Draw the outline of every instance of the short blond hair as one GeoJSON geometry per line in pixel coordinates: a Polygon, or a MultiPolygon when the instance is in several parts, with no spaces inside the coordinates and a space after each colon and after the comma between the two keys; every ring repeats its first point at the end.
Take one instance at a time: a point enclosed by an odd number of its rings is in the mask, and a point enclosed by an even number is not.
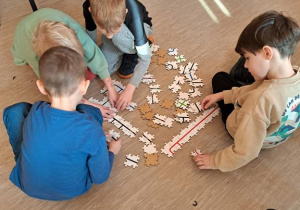
{"type": "Polygon", "coordinates": [[[120,28],[125,20],[126,14],[126,7],[125,0],[90,0],[90,8],[93,19],[100,28],[105,30],[108,32],[112,32],[120,28]]]}
{"type": "Polygon", "coordinates": [[[39,61],[39,66],[40,78],[42,82],[47,93],[52,97],[58,97],[69,96],[75,93],[80,83],[85,80],[86,66],[85,62],[82,56],[74,50],[70,48],[62,46],[56,46],[58,47],[53,47],[44,52],[39,61]]]}
{"type": "Polygon", "coordinates": [[[63,46],[68,47],[74,50],[82,56],[84,55],[83,48],[77,37],[77,36],[74,30],[69,28],[67,25],[61,22],[57,22],[45,20],[45,21],[40,22],[40,23],[35,30],[32,40],[33,48],[36,53],[38,57],[41,57],[43,53],[52,47],[59,46],[63,46]]]}

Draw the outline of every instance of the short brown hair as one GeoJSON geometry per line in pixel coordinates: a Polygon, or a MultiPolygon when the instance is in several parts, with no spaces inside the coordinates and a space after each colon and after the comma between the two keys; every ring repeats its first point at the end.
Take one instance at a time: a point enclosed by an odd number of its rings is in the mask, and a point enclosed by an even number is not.
{"type": "Polygon", "coordinates": [[[76,90],[81,82],[85,79],[86,65],[84,60],[82,56],[75,51],[69,48],[61,46],[51,48],[44,53],[39,60],[39,64],[40,78],[43,84],[45,89],[50,96],[54,97],[69,96],[73,94],[76,90]]]}
{"type": "Polygon", "coordinates": [[[92,16],[97,25],[102,29],[106,30],[108,32],[112,32],[117,29],[120,28],[125,20],[126,12],[126,7],[125,0],[90,0],[90,8],[92,16]]]}
{"type": "Polygon", "coordinates": [[[45,20],[46,21],[41,21],[35,30],[35,31],[32,38],[32,42],[34,51],[36,52],[38,57],[41,57],[44,52],[52,47],[59,46],[65,46],[70,48],[76,51],[81,55],[83,56],[83,48],[74,30],[69,28],[67,25],[61,22],[56,22],[45,20]]]}
{"type": "Polygon", "coordinates": [[[300,38],[300,30],[298,25],[295,20],[290,17],[286,16],[281,12],[273,11],[269,11],[260,15],[252,20],[246,27],[242,32],[238,40],[235,50],[238,53],[242,55],[247,51],[254,54],[258,51],[262,49],[265,45],[276,48],[279,52],[282,58],[289,57],[294,54],[295,50],[300,38]]]}

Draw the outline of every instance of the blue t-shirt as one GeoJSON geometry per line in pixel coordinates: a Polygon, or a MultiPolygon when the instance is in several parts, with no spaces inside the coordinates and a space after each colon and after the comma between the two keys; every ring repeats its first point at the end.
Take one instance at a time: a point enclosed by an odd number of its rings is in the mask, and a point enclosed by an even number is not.
{"type": "Polygon", "coordinates": [[[105,134],[101,126],[91,114],[77,111],[65,111],[52,108],[48,102],[36,102],[32,107],[30,112],[25,121],[23,129],[23,140],[21,148],[21,152],[15,166],[10,175],[10,180],[23,191],[30,196],[41,199],[52,200],[62,200],[71,199],[84,193],[90,189],[92,183],[100,184],[106,181],[110,174],[112,168],[114,157],[114,153],[108,152],[105,134]]]}

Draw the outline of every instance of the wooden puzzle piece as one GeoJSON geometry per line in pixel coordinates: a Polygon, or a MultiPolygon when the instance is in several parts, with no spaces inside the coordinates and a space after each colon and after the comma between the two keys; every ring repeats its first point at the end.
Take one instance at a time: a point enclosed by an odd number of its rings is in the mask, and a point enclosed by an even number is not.
{"type": "Polygon", "coordinates": [[[172,82],[178,85],[181,84],[181,85],[185,83],[185,81],[184,76],[175,76],[174,78],[174,82],[172,82]]]}
{"type": "Polygon", "coordinates": [[[173,101],[169,100],[163,100],[160,105],[161,105],[161,107],[168,109],[172,108],[174,103],[173,101]]]}
{"type": "Polygon", "coordinates": [[[151,44],[150,47],[150,52],[155,53],[153,52],[157,52],[160,47],[159,45],[151,44]]]}
{"type": "Polygon", "coordinates": [[[166,50],[162,49],[158,49],[156,53],[157,56],[161,57],[165,57],[166,53],[167,54],[166,50]]]}
{"type": "Polygon", "coordinates": [[[127,155],[126,156],[126,162],[125,160],[124,165],[127,167],[131,167],[136,168],[138,165],[139,159],[140,159],[138,155],[133,155],[129,154],[127,155]]]}
{"type": "Polygon", "coordinates": [[[153,113],[155,112],[151,111],[146,113],[141,116],[143,118],[141,119],[148,120],[152,120],[153,119],[155,114],[153,113]]]}
{"type": "Polygon", "coordinates": [[[124,120],[121,116],[117,115],[116,115],[112,118],[111,118],[107,120],[125,133],[123,134],[130,136],[128,137],[134,138],[137,133],[139,130],[139,129],[134,127],[128,122],[124,120]]]}
{"type": "Polygon", "coordinates": [[[135,102],[131,102],[129,106],[125,108],[126,110],[130,111],[134,111],[134,110],[137,105],[135,102]]]}
{"type": "Polygon", "coordinates": [[[189,93],[179,92],[178,95],[178,99],[183,99],[188,100],[189,98],[189,93]]]}
{"type": "Polygon", "coordinates": [[[101,105],[105,107],[107,107],[115,113],[116,113],[119,111],[115,108],[111,108],[111,105],[110,105],[108,97],[105,96],[101,101],[98,100],[92,97],[87,100],[93,103],[101,105]]]}
{"type": "Polygon", "coordinates": [[[165,64],[166,69],[169,70],[173,70],[171,69],[175,70],[179,68],[178,67],[176,61],[167,61],[165,64]]]}
{"type": "Polygon", "coordinates": [[[174,115],[175,116],[176,116],[180,113],[184,113],[186,112],[182,109],[179,108],[175,110],[174,115]]]}
{"type": "Polygon", "coordinates": [[[141,113],[142,114],[144,114],[148,112],[151,112],[152,110],[148,104],[146,104],[139,106],[138,109],[141,113]]]}
{"type": "Polygon", "coordinates": [[[147,132],[144,132],[140,138],[139,136],[139,141],[143,142],[147,145],[149,145],[154,140],[154,136],[151,134],[147,132]]]}
{"type": "Polygon", "coordinates": [[[180,56],[175,56],[175,59],[177,63],[181,63],[186,61],[187,59],[183,56],[185,55],[178,55],[180,56]]]}
{"type": "Polygon", "coordinates": [[[151,59],[150,64],[152,64],[156,63],[157,64],[158,63],[158,59],[157,56],[152,56],[151,59]]]}
{"type": "Polygon", "coordinates": [[[198,96],[201,96],[202,94],[199,90],[199,88],[191,88],[193,89],[189,89],[188,92],[192,98],[194,98],[198,96]]]}
{"type": "Polygon", "coordinates": [[[160,88],[160,85],[158,84],[154,85],[151,85],[149,86],[151,94],[152,93],[158,93],[162,91],[160,88]]]}
{"type": "Polygon", "coordinates": [[[175,117],[174,119],[176,119],[174,120],[180,123],[183,123],[190,122],[191,118],[190,120],[188,113],[184,112],[185,113],[178,113],[175,117]]]}
{"type": "Polygon", "coordinates": [[[157,60],[157,64],[159,65],[163,65],[167,62],[167,58],[165,57],[158,57],[157,60]]]}
{"type": "Polygon", "coordinates": [[[173,83],[167,87],[173,92],[171,93],[177,93],[180,89],[181,91],[181,86],[177,84],[173,83]]]}
{"type": "Polygon", "coordinates": [[[185,74],[184,75],[189,73],[191,72],[195,72],[198,68],[198,64],[196,63],[188,62],[188,64],[184,65],[180,65],[179,69],[179,73],[181,74],[185,74]]]}
{"type": "Polygon", "coordinates": [[[202,110],[201,103],[199,102],[195,102],[197,103],[191,103],[188,109],[187,110],[192,113],[195,114],[197,114],[201,112],[202,110]]]}
{"type": "Polygon", "coordinates": [[[107,140],[109,143],[111,139],[115,141],[117,141],[120,137],[120,133],[115,131],[111,129],[110,131],[109,129],[109,138],[107,138],[107,140]]]}
{"type": "MultiPolygon", "coordinates": [[[[126,86],[124,86],[121,82],[116,80],[112,80],[112,82],[116,91],[116,92],[120,93],[124,90],[126,86]]],[[[105,85],[101,91],[100,89],[100,92],[106,95],[108,94],[108,91],[105,85]]]]}
{"type": "Polygon", "coordinates": [[[170,128],[171,127],[173,126],[173,121],[175,120],[164,115],[162,115],[156,114],[154,117],[153,122],[156,124],[162,125],[170,128]]]}
{"type": "Polygon", "coordinates": [[[189,82],[193,81],[198,79],[197,74],[196,76],[194,72],[190,72],[190,73],[185,74],[186,81],[189,82]]]}
{"type": "Polygon", "coordinates": [[[152,154],[146,154],[144,155],[145,159],[145,165],[149,167],[150,166],[158,166],[158,154],[156,153],[152,154]]]}
{"type": "Polygon", "coordinates": [[[202,115],[198,117],[184,129],[176,136],[174,136],[172,140],[170,142],[166,143],[164,147],[160,151],[165,154],[169,157],[173,157],[173,155],[177,150],[181,148],[183,144],[187,143],[191,137],[195,136],[199,130],[204,128],[207,123],[212,121],[213,118],[218,115],[220,111],[219,107],[214,107],[208,109],[204,111],[202,115]]]}
{"type": "Polygon", "coordinates": [[[172,49],[174,48],[169,48],[168,51],[168,55],[175,56],[179,55],[178,54],[178,49],[176,48],[172,49]]]}
{"type": "Polygon", "coordinates": [[[156,145],[152,143],[148,144],[143,146],[144,153],[149,154],[159,153],[158,152],[156,149],[156,145]]]}
{"type": "Polygon", "coordinates": [[[177,99],[175,102],[175,106],[178,108],[185,110],[188,108],[189,102],[188,100],[184,99],[177,99]]]}
{"type": "Polygon", "coordinates": [[[156,94],[152,94],[154,95],[148,96],[146,98],[147,100],[149,105],[156,103],[159,103],[159,100],[156,94]]]}
{"type": "Polygon", "coordinates": [[[202,154],[203,154],[200,149],[198,149],[196,148],[195,150],[191,152],[191,156],[195,157],[196,156],[202,154]]]}
{"type": "Polygon", "coordinates": [[[193,80],[188,84],[194,87],[199,87],[199,86],[203,87],[205,85],[202,83],[202,79],[195,79],[197,80],[193,80]]]}
{"type": "Polygon", "coordinates": [[[152,74],[145,74],[142,80],[142,83],[150,85],[148,84],[152,83],[156,82],[156,80],[152,74]]]}
{"type": "Polygon", "coordinates": [[[152,121],[148,121],[147,126],[152,128],[156,128],[155,129],[160,127],[160,126],[156,124],[152,121]]]}

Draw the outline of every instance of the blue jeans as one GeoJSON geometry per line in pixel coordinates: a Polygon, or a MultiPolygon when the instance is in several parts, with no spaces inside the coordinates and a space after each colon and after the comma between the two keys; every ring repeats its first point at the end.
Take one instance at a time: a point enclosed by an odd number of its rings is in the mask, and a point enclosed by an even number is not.
{"type": "MultiPolygon", "coordinates": [[[[15,157],[16,161],[21,151],[21,146],[23,139],[23,126],[26,118],[31,110],[32,104],[22,102],[10,106],[4,109],[3,114],[3,121],[7,131],[9,138],[10,143],[12,147],[15,157]]],[[[81,104],[76,107],[77,112],[83,112],[91,114],[102,127],[103,119],[103,118],[101,113],[99,109],[89,105],[81,104]]]]}

